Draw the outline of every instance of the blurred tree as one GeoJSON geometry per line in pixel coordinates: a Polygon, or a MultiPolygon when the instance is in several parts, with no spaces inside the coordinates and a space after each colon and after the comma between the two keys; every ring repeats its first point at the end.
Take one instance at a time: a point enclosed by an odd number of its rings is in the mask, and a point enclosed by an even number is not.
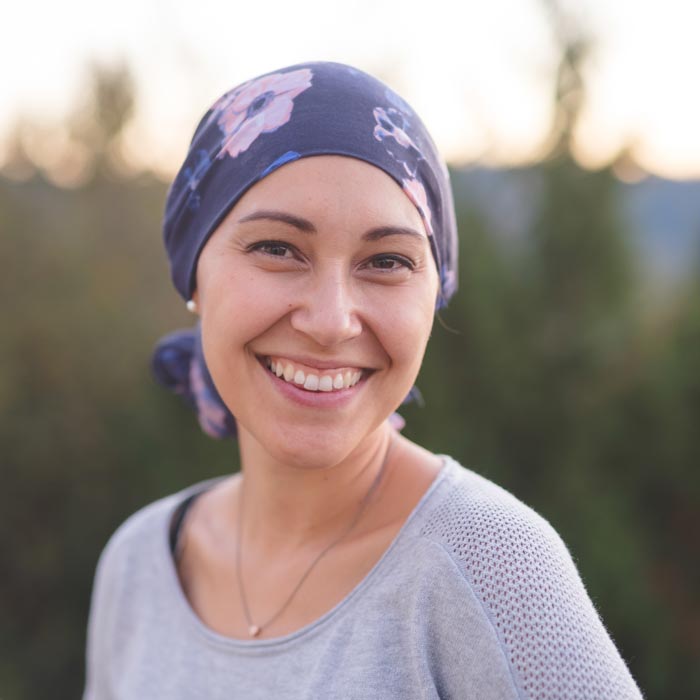
{"type": "Polygon", "coordinates": [[[135,102],[135,86],[131,71],[125,63],[110,65],[101,65],[94,62],[89,69],[88,87],[84,104],[74,114],[70,130],[73,139],[87,147],[94,159],[95,166],[99,169],[106,169],[107,174],[114,170],[114,162],[119,159],[119,146],[124,130],[133,114],[135,102]]]}
{"type": "Polygon", "coordinates": [[[133,99],[125,87],[132,82],[119,72],[95,78],[93,100],[72,129],[89,143],[96,166],[90,180],[77,189],[58,189],[43,177],[43,164],[32,163],[33,176],[23,183],[0,178],[0,259],[11,262],[0,280],[0,302],[4,317],[0,346],[0,465],[8,486],[0,490],[0,551],[8,565],[0,578],[0,695],[5,700],[79,697],[82,688],[85,626],[96,555],[124,517],[149,501],[199,479],[236,468],[233,452],[202,437],[187,410],[153,385],[148,369],[150,349],[159,335],[190,320],[171,291],[159,234],[165,185],[149,175],[122,177],[109,165],[110,150],[116,147],[133,99]]]}
{"type": "Polygon", "coordinates": [[[27,150],[26,142],[29,137],[27,133],[28,129],[28,125],[21,120],[15,123],[8,131],[6,151],[4,155],[3,162],[2,174],[9,179],[17,181],[25,181],[31,178],[35,173],[35,166],[27,150]]]}
{"type": "Polygon", "coordinates": [[[554,109],[552,123],[547,140],[550,156],[559,156],[570,157],[573,152],[573,138],[585,98],[585,84],[581,69],[591,49],[593,41],[580,12],[574,14],[574,7],[565,7],[561,0],[542,0],[543,8],[548,19],[555,44],[558,48],[559,58],[554,81],[554,109]]]}
{"type": "MultiPolygon", "coordinates": [[[[420,380],[429,411],[406,406],[409,434],[436,451],[447,452],[516,493],[553,522],[576,555],[584,580],[648,698],[687,699],[700,695],[698,669],[698,568],[696,543],[699,492],[697,424],[700,417],[700,288],[685,289],[660,318],[639,305],[639,284],[616,213],[614,179],[608,169],[596,173],[580,170],[571,154],[573,132],[585,92],[580,68],[586,42],[571,48],[564,41],[555,84],[555,113],[546,162],[517,173],[531,182],[535,216],[523,216],[523,241],[517,249],[464,200],[457,199],[461,240],[461,290],[442,318],[456,333],[437,325],[420,380]]],[[[112,161],[134,107],[133,81],[124,68],[94,73],[91,95],[67,128],[97,164],[86,182],[71,190],[57,188],[44,178],[45,164],[33,161],[33,149],[24,149],[25,182],[0,178],[0,259],[9,260],[0,279],[0,301],[5,321],[0,339],[0,461],[7,486],[0,491],[0,551],[9,565],[0,579],[0,695],[7,700],[76,698],[82,689],[85,622],[95,560],[112,530],[137,507],[197,480],[236,469],[233,446],[212,442],[201,434],[188,410],[154,384],[148,373],[149,349],[161,334],[191,321],[170,286],[158,233],[166,186],[151,175],[128,175],[112,161]]]]}
{"type": "Polygon", "coordinates": [[[522,225],[529,244],[509,254],[475,211],[462,208],[459,214],[461,238],[460,292],[445,315],[448,326],[458,328],[458,336],[437,329],[420,380],[431,416],[406,408],[410,434],[437,451],[449,445],[466,464],[491,477],[535,507],[554,524],[576,555],[586,585],[647,697],[695,698],[700,694],[700,678],[694,662],[698,652],[697,556],[693,533],[698,531],[699,480],[690,467],[698,462],[696,430],[700,414],[697,352],[688,354],[697,338],[698,291],[684,295],[681,309],[665,327],[638,302],[643,296],[627,233],[618,217],[616,181],[609,167],[594,173],[580,168],[573,157],[573,136],[586,93],[582,71],[591,43],[557,3],[547,2],[561,56],[554,83],[554,114],[544,163],[519,174],[537,180],[537,213],[531,226],[522,225]]]}

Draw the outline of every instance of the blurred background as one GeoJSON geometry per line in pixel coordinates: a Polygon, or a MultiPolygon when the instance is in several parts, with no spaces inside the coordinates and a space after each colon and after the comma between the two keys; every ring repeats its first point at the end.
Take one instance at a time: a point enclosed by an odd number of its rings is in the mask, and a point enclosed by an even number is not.
{"type": "Polygon", "coordinates": [[[196,481],[238,468],[234,445],[205,438],[187,408],[155,384],[149,372],[150,349],[162,334],[193,321],[170,285],[159,227],[165,194],[198,119],[219,94],[248,77],[298,61],[325,59],[352,63],[392,84],[422,115],[451,166],[461,239],[460,291],[435,328],[419,383],[426,406],[406,406],[407,435],[491,478],[543,514],[562,534],[601,615],[647,698],[700,698],[700,569],[698,563],[700,527],[700,96],[698,85],[700,8],[691,0],[577,0],[520,0],[403,2],[356,0],[340,4],[309,0],[279,4],[126,0],[119,4],[66,0],[60,3],[16,3],[4,12],[0,79],[0,308],[3,320],[0,336],[0,696],[4,700],[79,698],[83,685],[85,629],[95,562],[109,535],[127,515],[148,502],[196,481]]]}

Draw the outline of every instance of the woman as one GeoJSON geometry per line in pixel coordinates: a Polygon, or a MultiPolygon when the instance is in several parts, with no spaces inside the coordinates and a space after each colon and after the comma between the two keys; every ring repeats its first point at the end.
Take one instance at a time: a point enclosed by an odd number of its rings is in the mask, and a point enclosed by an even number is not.
{"type": "Polygon", "coordinates": [[[509,494],[445,456],[435,456],[396,433],[394,411],[411,392],[431,330],[434,310],[445,304],[456,288],[456,228],[447,172],[419,118],[401,98],[370,76],[340,63],[313,63],[286,68],[245,83],[220,98],[200,121],[186,159],[168,195],[164,231],[174,284],[201,321],[196,329],[167,337],[155,351],[155,375],[192,403],[206,432],[219,437],[238,432],[242,473],[201,483],[153,504],[131,517],[108,543],[98,566],[89,629],[86,699],[129,698],[639,698],[639,692],[595,611],[564,545],[548,524],[509,494]]]}

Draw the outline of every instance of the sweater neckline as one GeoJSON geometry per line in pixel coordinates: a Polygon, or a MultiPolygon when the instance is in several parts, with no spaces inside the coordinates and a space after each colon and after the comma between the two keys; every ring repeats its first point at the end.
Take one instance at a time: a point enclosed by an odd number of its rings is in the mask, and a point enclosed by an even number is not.
{"type": "Polygon", "coordinates": [[[446,455],[438,455],[443,461],[442,466],[391,542],[370,570],[349,593],[327,612],[308,624],[286,635],[259,640],[255,639],[248,640],[225,636],[215,631],[205,624],[193,609],[180,584],[175,562],[170,547],[170,525],[173,514],[183,501],[194,494],[198,495],[211,488],[226,477],[214,478],[194,485],[176,494],[166,511],[157,553],[166,576],[166,592],[174,599],[173,610],[200,637],[207,643],[220,648],[238,652],[259,653],[287,647],[304,638],[336,617],[354,602],[388,564],[388,560],[398,546],[409,534],[410,527],[420,511],[424,508],[437,488],[456,464],[452,458],[446,455]]]}

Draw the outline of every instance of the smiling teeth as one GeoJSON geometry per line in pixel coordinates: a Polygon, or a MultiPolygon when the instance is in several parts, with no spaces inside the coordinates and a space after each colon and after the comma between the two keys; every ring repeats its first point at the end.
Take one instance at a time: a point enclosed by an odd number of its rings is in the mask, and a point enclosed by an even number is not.
{"type": "Polygon", "coordinates": [[[274,360],[267,358],[267,367],[278,377],[289,383],[293,383],[300,386],[309,391],[329,392],[355,386],[362,376],[362,370],[346,370],[329,374],[319,375],[307,373],[300,369],[296,369],[291,362],[280,360],[274,360]]]}

